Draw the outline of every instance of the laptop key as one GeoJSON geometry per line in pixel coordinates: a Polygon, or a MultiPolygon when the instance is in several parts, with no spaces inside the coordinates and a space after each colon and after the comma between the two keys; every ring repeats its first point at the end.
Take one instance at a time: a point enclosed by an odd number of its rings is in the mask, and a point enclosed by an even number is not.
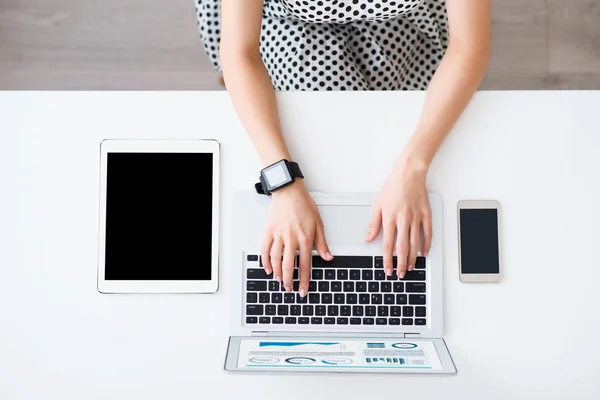
{"type": "Polygon", "coordinates": [[[358,297],[357,294],[353,293],[348,293],[346,296],[346,303],[349,304],[357,304],[358,297]]]}
{"type": "Polygon", "coordinates": [[[343,287],[343,291],[346,292],[354,292],[354,286],[355,288],[354,282],[350,281],[346,281],[348,282],[344,282],[343,287]]]}
{"type": "Polygon", "coordinates": [[[331,291],[334,292],[341,292],[342,290],[342,283],[339,281],[335,281],[331,282],[331,291]]]}
{"type": "Polygon", "coordinates": [[[358,316],[360,317],[364,315],[364,307],[362,306],[357,305],[352,307],[352,315],[354,316],[358,316]]]}
{"type": "Polygon", "coordinates": [[[363,318],[363,321],[362,321],[364,325],[373,325],[374,323],[374,319],[372,318],[363,318]]]}
{"type": "Polygon", "coordinates": [[[402,325],[413,325],[413,319],[411,318],[402,318],[402,325]]]}
{"type": "Polygon", "coordinates": [[[404,292],[404,283],[402,282],[393,282],[393,292],[397,293],[401,293],[404,292]]]}
{"type": "Polygon", "coordinates": [[[353,325],[360,325],[362,321],[361,318],[350,318],[350,324],[353,325]]]}
{"type": "Polygon", "coordinates": [[[283,297],[281,292],[276,292],[278,293],[272,293],[271,300],[272,303],[282,303],[282,301],[283,297]]]}
{"type": "Polygon", "coordinates": [[[403,316],[408,317],[412,317],[413,315],[413,307],[411,306],[404,306],[402,310],[403,316]]]}
{"type": "Polygon", "coordinates": [[[363,270],[362,273],[362,280],[366,281],[367,280],[372,280],[373,278],[373,271],[371,270],[363,270]]]}
{"type": "Polygon", "coordinates": [[[312,279],[315,280],[322,280],[323,278],[323,270],[319,269],[312,269],[312,279]]]}
{"type": "Polygon", "coordinates": [[[340,325],[347,325],[349,320],[348,318],[342,317],[338,317],[337,320],[337,324],[340,325]]]}
{"type": "Polygon", "coordinates": [[[413,294],[409,295],[409,304],[420,305],[425,305],[426,303],[426,295],[420,295],[413,294]]]}
{"type": "Polygon", "coordinates": [[[247,305],[246,308],[246,315],[263,315],[264,309],[263,305],[258,305],[255,304],[251,305],[247,305]]]}
{"type": "Polygon", "coordinates": [[[299,269],[297,268],[295,268],[293,272],[293,278],[294,280],[298,280],[299,278],[299,269]]]}
{"type": "Polygon", "coordinates": [[[373,257],[369,256],[346,256],[334,255],[334,258],[330,261],[323,260],[320,256],[313,256],[312,261],[313,268],[327,268],[325,267],[334,268],[372,268],[373,257]]]}
{"type": "Polygon", "coordinates": [[[379,282],[369,282],[368,286],[369,292],[372,292],[379,293],[379,282]]]}
{"type": "Polygon", "coordinates": [[[356,283],[356,292],[366,292],[367,290],[367,286],[366,282],[361,282],[363,281],[356,283]]]}
{"type": "Polygon", "coordinates": [[[301,315],[302,314],[302,310],[300,305],[291,305],[290,308],[290,315],[295,316],[301,315]]]}
{"type": "Polygon", "coordinates": [[[387,325],[387,318],[377,318],[376,321],[376,325],[387,325]]]}
{"type": "Polygon", "coordinates": [[[249,261],[253,262],[258,261],[258,255],[253,255],[249,254],[248,256],[247,254],[247,261],[249,261]]]}
{"type": "Polygon", "coordinates": [[[320,302],[320,294],[318,293],[309,293],[309,303],[312,304],[319,304],[320,302]]]}
{"type": "Polygon", "coordinates": [[[415,321],[415,325],[426,325],[426,320],[421,318],[416,318],[415,321]]]}
{"type": "Polygon", "coordinates": [[[376,316],[376,307],[374,306],[366,306],[365,309],[365,315],[368,316],[376,316]]]}
{"type": "Polygon", "coordinates": [[[311,320],[311,324],[322,324],[323,319],[320,317],[312,317],[311,320]]]}
{"type": "Polygon", "coordinates": [[[331,317],[327,317],[325,318],[324,319],[324,323],[327,324],[335,324],[336,319],[331,317]]]}
{"type": "Polygon", "coordinates": [[[418,317],[425,317],[426,315],[426,307],[422,306],[419,306],[415,307],[415,315],[418,317]]]}
{"type": "Polygon", "coordinates": [[[333,297],[331,293],[322,293],[321,296],[321,303],[324,304],[331,304],[333,300],[333,297]]]}
{"type": "Polygon", "coordinates": [[[384,271],[381,269],[376,269],[375,272],[375,280],[382,281],[380,280],[385,280],[386,276],[384,271]]]}
{"type": "Polygon", "coordinates": [[[285,324],[296,324],[296,317],[286,317],[285,320],[285,324]]]}
{"type": "Polygon", "coordinates": [[[259,302],[262,303],[269,303],[270,301],[270,295],[268,292],[264,292],[259,294],[259,302]]]}
{"type": "MultiPolygon", "coordinates": [[[[293,289],[292,287],[293,292],[298,292],[299,290],[300,282],[297,280],[295,280],[293,283],[293,289]]],[[[294,278],[296,279],[298,278],[294,278]]]]}
{"type": "Polygon", "coordinates": [[[272,317],[272,323],[275,324],[282,324],[284,320],[283,321],[283,317],[272,317]]]}
{"type": "Polygon", "coordinates": [[[389,321],[389,325],[400,325],[400,319],[398,318],[390,318],[389,321]]]}
{"type": "Polygon", "coordinates": [[[299,304],[306,304],[308,301],[308,296],[301,297],[299,293],[297,293],[296,296],[296,303],[299,304]]]}
{"type": "Polygon", "coordinates": [[[377,309],[377,316],[382,317],[387,317],[389,313],[388,306],[378,306],[377,309]]]}
{"type": "Polygon", "coordinates": [[[265,281],[247,281],[247,291],[255,291],[253,292],[266,291],[267,289],[267,282],[265,281]]]}
{"type": "Polygon", "coordinates": [[[283,316],[287,316],[289,312],[289,306],[284,304],[282,304],[277,307],[277,315],[283,316]]]}
{"type": "Polygon", "coordinates": [[[426,284],[423,282],[407,282],[406,285],[406,292],[409,293],[424,293],[426,290],[426,284]]]}
{"type": "Polygon", "coordinates": [[[374,258],[374,264],[375,268],[383,269],[383,258],[382,256],[378,256],[374,258]]]}
{"type": "Polygon", "coordinates": [[[426,258],[421,256],[418,256],[416,260],[415,267],[417,269],[422,269],[426,268],[426,258]]]}
{"type": "Polygon", "coordinates": [[[349,278],[352,280],[359,280],[361,279],[361,275],[360,270],[354,269],[349,271],[349,278]]]}
{"type": "Polygon", "coordinates": [[[328,280],[334,280],[336,275],[335,270],[331,269],[326,269],[325,272],[325,279],[328,280]]]}
{"type": "Polygon", "coordinates": [[[390,309],[390,315],[395,317],[400,316],[401,316],[401,307],[399,306],[391,306],[390,309]]]}
{"type": "Polygon", "coordinates": [[[294,303],[296,295],[293,293],[285,293],[284,296],[284,303],[290,304],[288,303],[294,303]]]}
{"type": "Polygon", "coordinates": [[[348,270],[344,269],[341,269],[337,270],[337,279],[340,280],[347,280],[348,278],[348,270]]]}
{"type": "Polygon", "coordinates": [[[269,282],[269,291],[280,291],[280,285],[278,281],[277,281],[274,280],[269,282]]]}
{"type": "Polygon", "coordinates": [[[371,304],[382,304],[382,295],[380,294],[371,294],[371,304]]]}
{"type": "Polygon", "coordinates": [[[329,290],[329,282],[325,281],[322,281],[318,282],[318,291],[321,292],[328,292],[329,290]]]}
{"type": "Polygon", "coordinates": [[[339,314],[339,309],[337,305],[331,305],[327,307],[327,315],[330,316],[338,316],[339,314]]]}
{"type": "Polygon", "coordinates": [[[247,295],[246,302],[249,303],[256,303],[258,302],[258,298],[257,293],[248,292],[247,295]]]}
{"type": "Polygon", "coordinates": [[[380,292],[391,292],[392,290],[392,286],[391,282],[381,282],[380,292]]]}
{"type": "Polygon", "coordinates": [[[342,293],[338,293],[334,294],[334,304],[345,304],[345,295],[342,293]]]}
{"type": "Polygon", "coordinates": [[[384,304],[394,304],[395,300],[394,302],[395,299],[393,294],[385,294],[384,297],[384,304]]]}
{"type": "Polygon", "coordinates": [[[266,273],[264,269],[253,268],[249,268],[248,270],[247,268],[247,278],[250,280],[271,279],[271,276],[266,273]]]}
{"type": "Polygon", "coordinates": [[[401,305],[407,304],[407,295],[405,294],[396,294],[396,304],[400,304],[401,305]]]}
{"type": "Polygon", "coordinates": [[[271,322],[271,318],[269,317],[259,317],[259,323],[262,324],[269,324],[271,322]]]}
{"type": "Polygon", "coordinates": [[[253,324],[257,323],[258,320],[257,317],[246,317],[246,323],[253,324]]]}
{"type": "Polygon", "coordinates": [[[276,306],[271,304],[272,305],[266,305],[265,310],[265,314],[268,315],[276,315],[276,306]]]}
{"type": "Polygon", "coordinates": [[[408,281],[425,281],[426,279],[426,271],[424,270],[419,270],[413,269],[413,271],[407,271],[405,276],[403,280],[408,281]]]}
{"type": "Polygon", "coordinates": [[[302,314],[305,316],[312,316],[314,312],[314,307],[311,305],[304,305],[302,308],[302,314]]]}
{"type": "Polygon", "coordinates": [[[343,316],[351,316],[351,307],[352,306],[344,305],[340,307],[340,315],[343,316]]]}
{"type": "Polygon", "coordinates": [[[325,316],[326,314],[326,306],[320,305],[315,307],[315,315],[320,316],[325,316]]]}
{"type": "Polygon", "coordinates": [[[301,324],[308,324],[309,322],[310,321],[308,317],[299,317],[298,319],[298,323],[301,324]]]}
{"type": "Polygon", "coordinates": [[[316,292],[317,290],[317,282],[313,281],[310,281],[309,284],[309,292],[316,292]]]}
{"type": "Polygon", "coordinates": [[[370,296],[367,294],[360,294],[359,297],[359,304],[369,304],[370,302],[370,296]]]}

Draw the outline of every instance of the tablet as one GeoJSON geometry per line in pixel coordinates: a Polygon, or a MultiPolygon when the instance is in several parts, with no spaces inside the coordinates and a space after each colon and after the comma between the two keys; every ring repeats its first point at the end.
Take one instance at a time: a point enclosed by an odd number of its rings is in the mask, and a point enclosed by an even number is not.
{"type": "Polygon", "coordinates": [[[216,293],[218,286],[219,186],[219,142],[212,140],[106,140],[101,143],[98,291],[103,293],[216,293]]]}

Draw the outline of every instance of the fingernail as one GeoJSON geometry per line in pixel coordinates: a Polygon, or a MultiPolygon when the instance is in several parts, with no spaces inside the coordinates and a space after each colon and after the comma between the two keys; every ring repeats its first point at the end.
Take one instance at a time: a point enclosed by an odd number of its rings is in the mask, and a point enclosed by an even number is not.
{"type": "Polygon", "coordinates": [[[423,257],[427,257],[428,256],[428,252],[424,252],[423,255],[423,257]]]}
{"type": "Polygon", "coordinates": [[[301,298],[305,297],[305,291],[304,289],[300,289],[300,297],[303,297],[301,298]]]}
{"type": "Polygon", "coordinates": [[[412,271],[413,269],[413,265],[409,265],[408,267],[408,271],[412,271]]]}
{"type": "Polygon", "coordinates": [[[370,233],[371,232],[367,233],[364,239],[366,242],[370,237],[370,233]]]}
{"type": "Polygon", "coordinates": [[[275,278],[280,284],[281,282],[281,277],[277,276],[275,278]]]}
{"type": "Polygon", "coordinates": [[[271,275],[272,274],[272,270],[268,269],[266,271],[267,275],[271,275]]]}
{"type": "Polygon", "coordinates": [[[291,288],[289,286],[285,286],[286,293],[287,292],[291,292],[291,288]]]}
{"type": "Polygon", "coordinates": [[[332,254],[328,251],[327,250],[326,254],[325,254],[327,259],[331,259],[333,258],[332,254]]]}
{"type": "Polygon", "coordinates": [[[391,276],[392,274],[392,270],[389,268],[387,268],[386,271],[385,270],[387,276],[391,276]]]}
{"type": "Polygon", "coordinates": [[[400,280],[401,278],[402,280],[405,276],[405,271],[404,273],[403,271],[399,273],[400,280]]]}

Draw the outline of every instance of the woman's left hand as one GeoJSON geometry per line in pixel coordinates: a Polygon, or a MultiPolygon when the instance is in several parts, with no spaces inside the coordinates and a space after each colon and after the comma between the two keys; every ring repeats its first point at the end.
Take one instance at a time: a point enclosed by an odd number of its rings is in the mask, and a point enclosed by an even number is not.
{"type": "Polygon", "coordinates": [[[393,271],[393,251],[395,245],[397,260],[397,274],[400,278],[404,278],[406,271],[410,271],[414,268],[421,241],[421,227],[423,231],[423,242],[421,250],[421,255],[426,256],[430,249],[432,238],[432,224],[431,211],[426,184],[427,168],[401,157],[397,162],[382,189],[373,208],[373,214],[365,240],[369,242],[376,238],[383,227],[383,250],[384,272],[389,276],[393,271]]]}

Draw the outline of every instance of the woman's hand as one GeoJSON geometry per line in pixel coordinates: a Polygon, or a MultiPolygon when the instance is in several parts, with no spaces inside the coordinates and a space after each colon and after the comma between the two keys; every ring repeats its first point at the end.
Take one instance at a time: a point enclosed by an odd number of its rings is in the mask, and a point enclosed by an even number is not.
{"type": "Polygon", "coordinates": [[[392,172],[386,181],[373,208],[373,215],[365,241],[371,241],[378,235],[381,228],[383,228],[383,253],[385,273],[389,276],[393,271],[393,251],[395,245],[397,258],[397,274],[400,278],[404,278],[406,271],[411,271],[414,267],[421,242],[421,227],[423,231],[423,243],[421,251],[423,256],[427,255],[431,245],[432,235],[432,224],[431,211],[426,184],[427,167],[418,165],[401,157],[396,164],[392,172]]]}
{"type": "Polygon", "coordinates": [[[275,278],[284,285],[287,292],[291,291],[293,287],[293,275],[296,250],[299,250],[299,276],[300,280],[299,293],[302,298],[307,295],[310,280],[311,252],[314,244],[319,255],[325,260],[329,260],[333,258],[329,251],[325,238],[323,224],[316,205],[300,178],[289,186],[273,193],[268,222],[261,253],[263,266],[267,274],[274,273],[275,278]]]}

